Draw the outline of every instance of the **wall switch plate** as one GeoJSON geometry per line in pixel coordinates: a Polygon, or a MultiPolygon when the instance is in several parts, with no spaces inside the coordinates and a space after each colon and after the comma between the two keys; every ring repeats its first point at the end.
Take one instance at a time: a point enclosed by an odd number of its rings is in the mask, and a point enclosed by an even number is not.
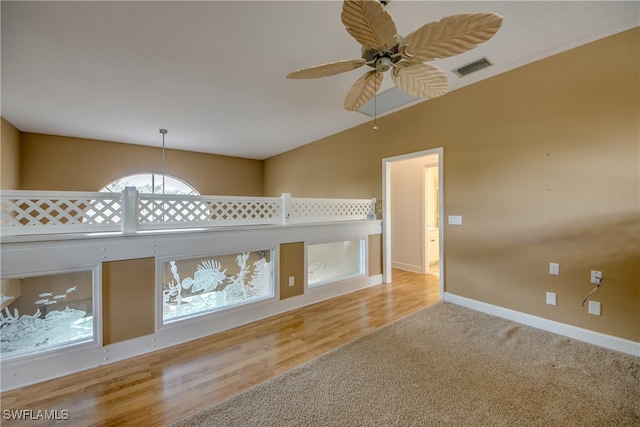
{"type": "Polygon", "coordinates": [[[552,275],[559,275],[559,264],[557,263],[553,263],[553,262],[549,264],[549,274],[552,275]]]}
{"type": "Polygon", "coordinates": [[[557,298],[556,293],[551,292],[547,292],[546,295],[546,303],[549,305],[557,305],[557,298]]]}
{"type": "Polygon", "coordinates": [[[588,310],[589,314],[595,315],[596,316],[600,316],[601,314],[601,305],[599,302],[593,301],[589,301],[589,306],[588,310]]]}
{"type": "Polygon", "coordinates": [[[449,215],[448,218],[448,224],[451,225],[462,225],[462,216],[456,215],[449,215]]]}
{"type": "Polygon", "coordinates": [[[288,279],[288,283],[289,287],[293,287],[295,284],[295,278],[294,276],[290,276],[288,279]]]}
{"type": "Polygon", "coordinates": [[[602,282],[602,272],[600,271],[591,270],[591,283],[594,284],[601,284],[602,282]]]}

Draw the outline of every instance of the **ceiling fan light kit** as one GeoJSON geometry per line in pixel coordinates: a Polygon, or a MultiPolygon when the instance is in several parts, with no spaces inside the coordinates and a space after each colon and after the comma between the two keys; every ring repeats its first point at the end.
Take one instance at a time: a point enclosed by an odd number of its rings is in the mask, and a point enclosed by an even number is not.
{"type": "Polygon", "coordinates": [[[344,103],[345,110],[354,111],[360,108],[376,94],[380,87],[385,72],[391,70],[391,77],[395,85],[406,93],[417,98],[431,99],[448,93],[448,79],[444,72],[426,61],[450,57],[470,50],[490,39],[501,28],[503,17],[493,13],[467,13],[453,15],[425,25],[404,37],[398,34],[393,19],[385,8],[389,0],[344,0],[341,19],[348,33],[362,46],[361,59],[344,60],[320,65],[295,71],[286,76],[290,79],[307,79],[331,76],[356,69],[366,65],[374,69],[357,79],[347,94],[344,103]]]}

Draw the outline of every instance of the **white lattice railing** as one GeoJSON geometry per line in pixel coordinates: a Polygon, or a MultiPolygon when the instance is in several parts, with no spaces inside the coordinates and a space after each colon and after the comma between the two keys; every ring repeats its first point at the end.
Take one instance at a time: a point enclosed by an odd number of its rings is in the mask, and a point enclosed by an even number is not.
{"type": "Polygon", "coordinates": [[[186,196],[164,195],[140,194],[138,205],[138,229],[149,229],[185,227],[185,228],[218,225],[239,225],[278,224],[282,223],[282,198],[223,197],[213,196],[186,196]]]}
{"type": "Polygon", "coordinates": [[[375,212],[375,200],[365,199],[325,199],[303,198],[292,199],[290,210],[291,216],[290,221],[296,223],[335,221],[361,219],[361,220],[370,219],[375,212]]]}
{"type": "Polygon", "coordinates": [[[124,217],[122,194],[102,193],[70,192],[12,191],[2,191],[0,222],[3,235],[39,234],[44,233],[69,233],[85,231],[119,231],[124,217]]]}
{"type": "Polygon", "coordinates": [[[90,232],[121,232],[128,234],[144,231],[172,228],[208,228],[233,225],[262,225],[374,219],[375,215],[375,199],[296,199],[285,193],[280,197],[254,197],[165,195],[141,194],[129,186],[121,193],[54,192],[32,191],[3,191],[1,197],[1,211],[0,222],[2,235],[8,236],[38,234],[90,232]]]}

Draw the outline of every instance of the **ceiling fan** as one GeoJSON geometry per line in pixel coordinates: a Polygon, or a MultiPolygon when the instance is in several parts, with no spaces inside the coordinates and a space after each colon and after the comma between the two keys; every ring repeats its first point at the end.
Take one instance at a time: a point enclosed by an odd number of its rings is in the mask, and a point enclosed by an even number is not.
{"type": "Polygon", "coordinates": [[[367,65],[373,68],[358,79],[349,90],[344,102],[345,109],[349,111],[357,110],[376,94],[380,87],[383,77],[383,73],[391,69],[391,76],[395,85],[408,94],[418,98],[430,99],[448,93],[448,82],[446,74],[435,66],[423,62],[452,56],[465,52],[490,39],[499,29],[503,20],[501,16],[491,13],[469,13],[452,15],[435,22],[428,23],[405,37],[399,35],[392,17],[385,8],[389,0],[344,0],[341,16],[342,22],[351,36],[362,45],[361,59],[337,61],[295,71],[286,76],[290,79],[309,79],[336,75],[367,65]]]}

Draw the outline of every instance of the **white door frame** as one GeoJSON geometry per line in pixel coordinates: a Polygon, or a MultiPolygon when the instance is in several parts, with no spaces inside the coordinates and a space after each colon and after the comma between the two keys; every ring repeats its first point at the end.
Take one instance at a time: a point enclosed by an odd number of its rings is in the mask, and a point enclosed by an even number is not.
{"type": "Polygon", "coordinates": [[[442,300],[444,293],[444,276],[445,272],[444,265],[444,229],[443,225],[444,211],[443,195],[444,191],[443,168],[443,147],[386,158],[382,158],[382,192],[383,198],[382,202],[383,218],[383,283],[390,283],[392,279],[391,266],[392,262],[391,255],[391,206],[390,202],[391,198],[391,164],[396,161],[405,160],[436,154],[438,155],[438,173],[439,189],[438,193],[439,209],[439,236],[440,266],[440,297],[442,300]]]}
{"type": "MultiPolygon", "coordinates": [[[[423,198],[421,206],[422,208],[422,227],[423,231],[422,236],[422,258],[424,259],[423,274],[429,274],[430,268],[429,259],[431,255],[428,249],[430,239],[428,236],[429,230],[428,217],[428,212],[432,202],[427,197],[430,193],[428,186],[427,179],[430,168],[439,166],[439,160],[435,163],[424,164],[422,168],[422,191],[421,193],[423,198]]],[[[440,228],[440,224],[438,221],[438,228],[440,228]]]]}

